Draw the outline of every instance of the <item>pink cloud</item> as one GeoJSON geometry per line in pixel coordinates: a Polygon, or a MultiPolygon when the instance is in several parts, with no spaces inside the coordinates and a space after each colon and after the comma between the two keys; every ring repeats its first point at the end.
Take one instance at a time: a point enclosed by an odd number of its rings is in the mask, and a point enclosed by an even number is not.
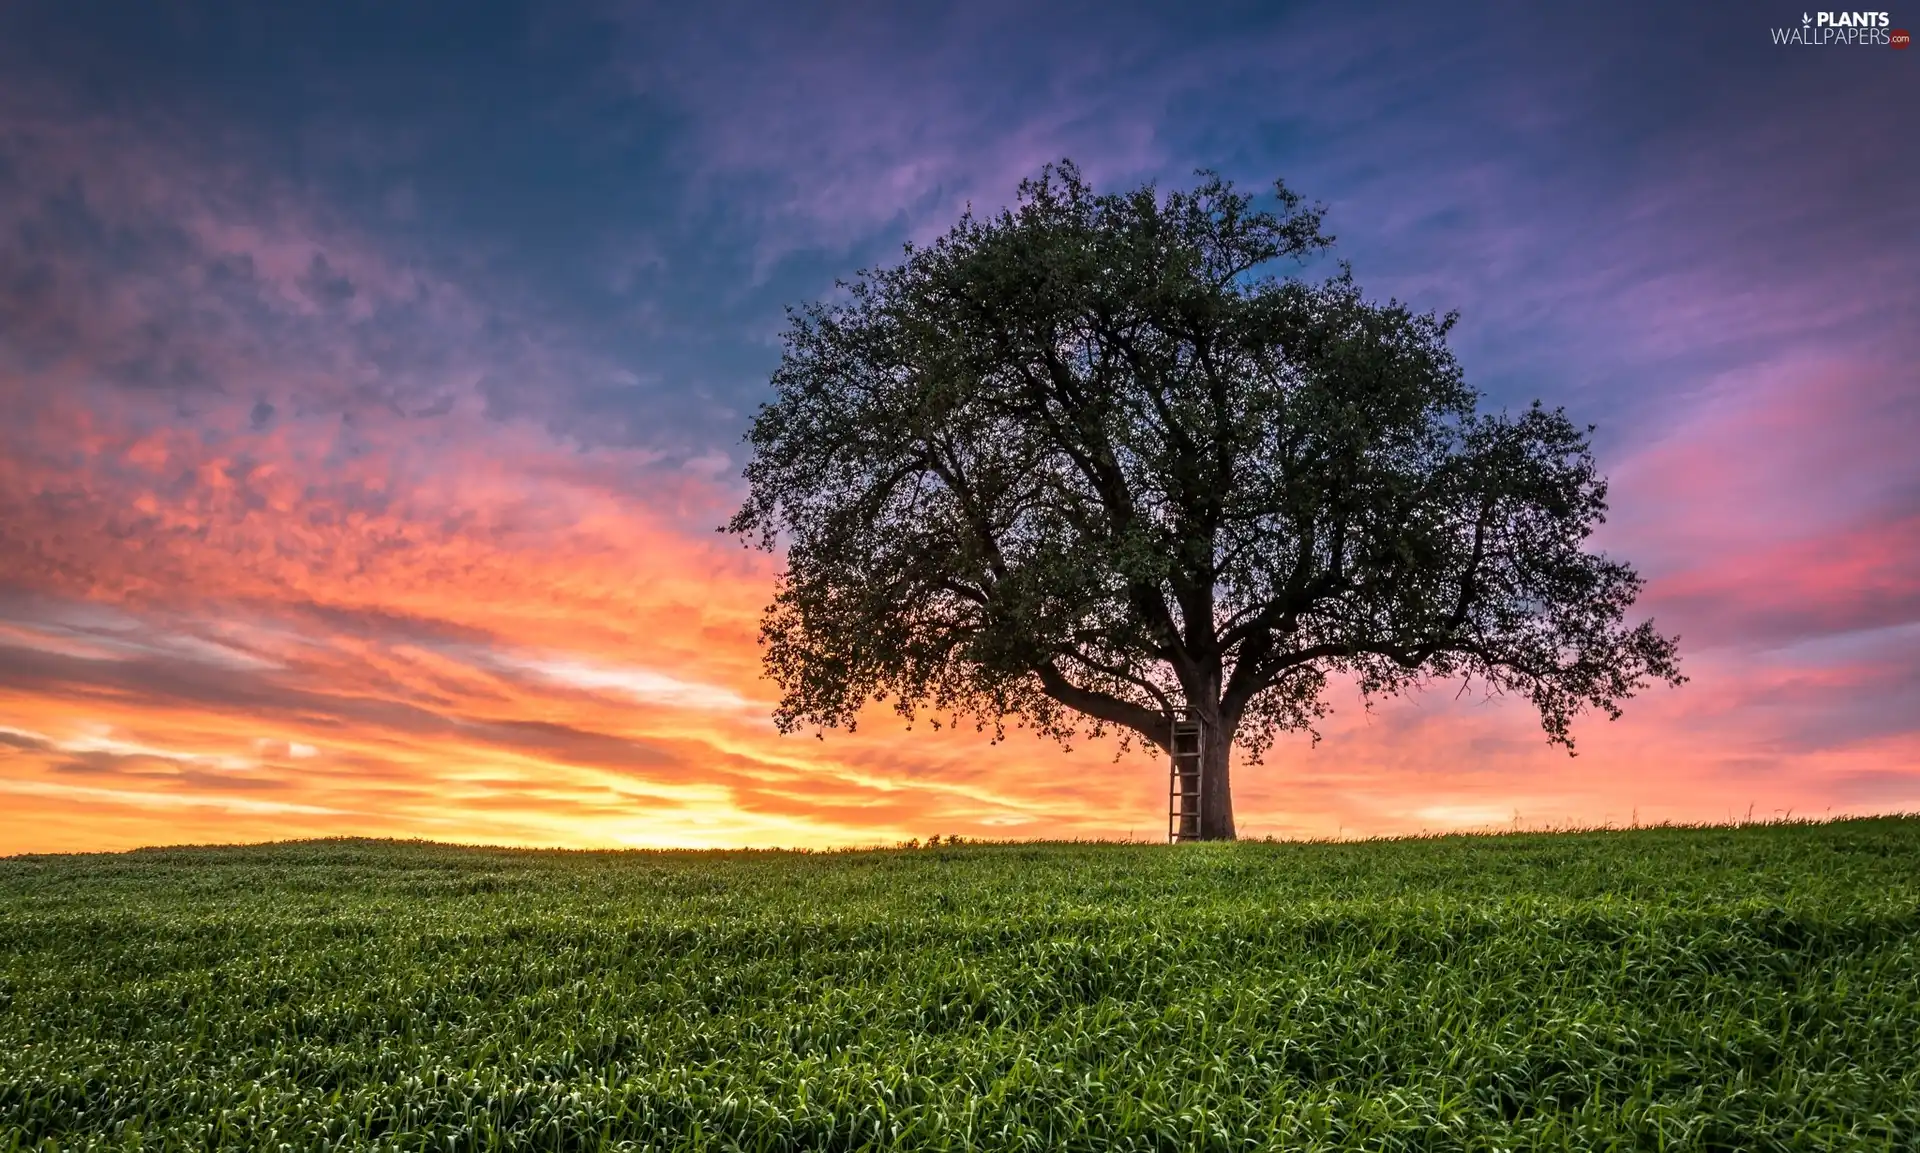
{"type": "MultiPolygon", "coordinates": [[[[972,731],[906,731],[880,712],[854,736],[783,738],[771,732],[754,634],[777,564],[711,533],[734,499],[714,455],[594,443],[558,431],[539,401],[601,365],[524,317],[490,338],[497,301],[367,237],[303,193],[175,136],[34,113],[0,106],[0,128],[25,154],[26,193],[0,204],[0,238],[76,233],[58,244],[0,243],[0,261],[34,289],[6,298],[0,393],[14,419],[0,434],[0,851],[357,832],[546,844],[831,844],[950,832],[990,836],[1160,836],[1165,780],[1158,762],[1089,745],[1066,754],[1021,734],[996,747],[972,731]]],[[[1912,377],[1897,364],[1807,346],[1803,356],[1671,405],[1664,438],[1618,461],[1611,545],[1654,575],[1646,605],[1687,638],[1691,686],[1634,702],[1621,723],[1582,725],[1577,761],[1548,748],[1524,708],[1432,693],[1363,712],[1345,695],[1320,747],[1284,741],[1269,764],[1237,772],[1243,832],[1336,836],[1521,823],[1681,819],[1913,805],[1919,778],[1909,642],[1916,603],[1912,377]]],[[[968,16],[890,61],[831,21],[784,41],[743,22],[738,53],[688,58],[664,80],[698,122],[690,159],[710,182],[766,181],[763,262],[799,245],[847,245],[902,217],[908,232],[948,219],[967,198],[993,204],[1043,161],[1072,152],[1099,177],[1155,171],[1171,156],[1157,124],[1196,66],[1185,58],[1116,88],[1132,57],[1096,49],[1025,81],[1048,97],[1018,115],[962,73],[994,40],[968,16]],[[775,84],[744,84],[780,63],[775,84]]],[[[1567,284],[1559,304],[1615,298],[1637,276],[1647,291],[1608,316],[1657,351],[1754,333],[1820,304],[1791,286],[1742,296],[1708,274],[1646,277],[1640,249],[1567,284]]],[[[1405,211],[1405,234],[1503,184],[1499,168],[1466,169],[1405,211]]],[[[1488,262],[1501,277],[1540,259],[1541,235],[1496,227],[1509,203],[1485,205],[1488,262]]]]}

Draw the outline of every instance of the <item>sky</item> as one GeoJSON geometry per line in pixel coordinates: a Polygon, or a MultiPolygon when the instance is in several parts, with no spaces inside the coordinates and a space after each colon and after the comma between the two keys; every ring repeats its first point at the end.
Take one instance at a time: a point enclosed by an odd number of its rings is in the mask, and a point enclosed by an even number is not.
{"type": "Polygon", "coordinates": [[[832,846],[928,837],[1157,839],[1165,835],[1165,764],[1107,746],[912,728],[878,712],[854,734],[778,735],[755,636],[780,561],[714,531],[741,500],[744,433],[779,358],[784,311],[946,229],[966,207],[997,209],[1045,162],[1071,156],[1099,187],[1183,186],[1204,166],[1251,187],[1279,178],[1318,202],[1366,291],[1461,315],[1453,345],[1491,409],[1542,400],[1592,424],[1613,507],[1595,543],[1648,578],[1637,613],[1678,635],[1688,682],[1575,724],[1578,757],[1550,747],[1524,703],[1434,691],[1368,708],[1339,685],[1320,742],[1289,736],[1233,784],[1242,836],[1330,837],[1920,810],[1920,158],[1920,52],[1772,43],[1803,11],[1773,2],[1682,5],[542,4],[135,5],[28,1],[0,6],[0,854],[357,834],[548,846],[832,846]]]}

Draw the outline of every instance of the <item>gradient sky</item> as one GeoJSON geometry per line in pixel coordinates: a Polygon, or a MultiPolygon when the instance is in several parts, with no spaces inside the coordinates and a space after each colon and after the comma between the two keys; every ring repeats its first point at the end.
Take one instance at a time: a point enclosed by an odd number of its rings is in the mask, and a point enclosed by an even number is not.
{"type": "Polygon", "coordinates": [[[0,12],[0,853],[355,833],[542,845],[828,845],[931,835],[1156,837],[1164,833],[1164,766],[1142,755],[873,723],[823,740],[774,733],[754,635],[778,563],[713,531],[740,498],[741,436],[778,358],[782,308],[947,227],[966,203],[994,208],[1045,161],[1071,155],[1098,184],[1183,183],[1201,165],[1254,185],[1279,177],[1329,207],[1329,227],[1369,292],[1462,313],[1455,348],[1491,406],[1542,398],[1594,423],[1615,506],[1600,541],[1649,577],[1642,609],[1680,638],[1690,684],[1630,701],[1624,720],[1578,723],[1579,757],[1549,748],[1523,704],[1431,693],[1364,711],[1343,688],[1319,746],[1293,738],[1235,776],[1241,834],[1289,836],[1920,810],[1920,51],[1774,47],[1768,30],[1800,19],[1784,4],[1406,7],[963,4],[554,6],[87,4],[26,1],[0,12]]]}

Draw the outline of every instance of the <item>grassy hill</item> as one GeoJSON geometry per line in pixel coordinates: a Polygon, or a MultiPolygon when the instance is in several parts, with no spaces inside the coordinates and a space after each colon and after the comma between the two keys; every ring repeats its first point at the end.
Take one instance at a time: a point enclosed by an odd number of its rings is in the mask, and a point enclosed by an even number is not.
{"type": "Polygon", "coordinates": [[[546,853],[355,841],[0,860],[0,1147],[490,1149],[1920,1149],[1920,819],[1805,824],[1322,844],[972,846],[850,853],[546,853]]]}

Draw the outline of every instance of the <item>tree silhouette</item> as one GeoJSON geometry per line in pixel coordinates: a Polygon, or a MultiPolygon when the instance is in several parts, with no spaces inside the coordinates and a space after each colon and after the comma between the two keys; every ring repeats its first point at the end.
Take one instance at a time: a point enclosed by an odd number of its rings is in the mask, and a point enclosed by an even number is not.
{"type": "Polygon", "coordinates": [[[1440,678],[1466,678],[1531,700],[1551,741],[1572,747],[1568,722],[1588,706],[1610,714],[1652,678],[1679,684],[1674,640],[1624,619],[1641,583],[1631,568],[1584,547],[1606,504],[1585,431],[1537,403],[1519,415],[1481,414],[1445,339],[1454,320],[1364,299],[1347,269],[1319,283],[1273,274],[1273,265],[1326,250],[1321,212],[1278,183],[1271,209],[1207,172],[1194,190],[1096,195],[1069,161],[1020,184],[1017,206],[984,220],[968,213],[943,238],[841,285],[844,297],[792,311],[775,390],[750,429],[749,497],[725,528],[768,550],[787,545],[787,566],[762,625],[766,667],[782,690],[778,727],[849,727],[869,699],[976,719],[999,735],[1008,716],[1059,739],[1117,729],[1166,749],[1171,708],[1189,707],[1214,733],[1203,767],[1202,838],[1234,836],[1228,765],[1233,743],[1257,759],[1278,732],[1314,724],[1329,675],[1349,676],[1370,700],[1440,678]]]}

